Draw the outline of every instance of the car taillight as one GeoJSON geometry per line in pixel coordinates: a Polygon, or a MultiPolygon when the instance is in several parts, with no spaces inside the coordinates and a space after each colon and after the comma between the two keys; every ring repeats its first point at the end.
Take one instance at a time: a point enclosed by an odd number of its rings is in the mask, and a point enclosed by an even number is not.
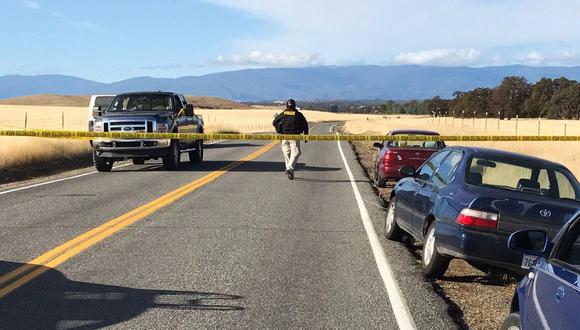
{"type": "Polygon", "coordinates": [[[402,161],[403,159],[401,155],[397,152],[392,150],[389,150],[385,153],[384,158],[384,163],[391,163],[394,161],[402,161]]]}
{"type": "Polygon", "coordinates": [[[456,219],[457,223],[462,225],[476,227],[492,229],[497,229],[498,219],[499,218],[498,214],[480,211],[466,208],[462,210],[456,219]]]}

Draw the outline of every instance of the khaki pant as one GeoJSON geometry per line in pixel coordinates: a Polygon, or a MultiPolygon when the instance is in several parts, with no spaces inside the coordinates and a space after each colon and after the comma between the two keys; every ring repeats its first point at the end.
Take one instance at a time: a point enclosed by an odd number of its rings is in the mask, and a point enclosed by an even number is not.
{"type": "Polygon", "coordinates": [[[295,167],[301,154],[300,145],[300,141],[294,140],[282,140],[281,145],[282,150],[285,160],[286,170],[294,170],[295,167]]]}

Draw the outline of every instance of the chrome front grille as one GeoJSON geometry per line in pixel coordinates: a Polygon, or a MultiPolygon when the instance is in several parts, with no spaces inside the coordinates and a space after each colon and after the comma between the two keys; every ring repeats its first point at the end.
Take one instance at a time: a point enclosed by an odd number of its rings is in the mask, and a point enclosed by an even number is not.
{"type": "Polygon", "coordinates": [[[151,131],[153,127],[153,122],[146,120],[120,120],[118,121],[114,120],[109,120],[108,123],[108,127],[110,132],[147,132],[149,127],[151,131]]]}

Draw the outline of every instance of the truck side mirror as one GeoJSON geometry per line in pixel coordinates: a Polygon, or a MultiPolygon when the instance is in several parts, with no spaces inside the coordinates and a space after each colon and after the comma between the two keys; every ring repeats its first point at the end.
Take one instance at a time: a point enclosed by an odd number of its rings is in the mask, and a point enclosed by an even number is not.
{"type": "Polygon", "coordinates": [[[92,116],[96,118],[96,117],[100,117],[102,114],[101,110],[102,110],[101,106],[95,106],[94,105],[93,110],[92,116]]]}
{"type": "Polygon", "coordinates": [[[194,109],[192,104],[187,104],[185,108],[185,116],[191,117],[194,116],[194,109]]]}

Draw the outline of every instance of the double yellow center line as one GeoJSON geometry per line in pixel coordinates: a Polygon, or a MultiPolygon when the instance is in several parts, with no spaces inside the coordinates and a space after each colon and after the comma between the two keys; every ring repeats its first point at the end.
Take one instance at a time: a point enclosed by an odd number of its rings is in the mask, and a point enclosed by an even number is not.
{"type": "Polygon", "coordinates": [[[52,268],[54,268],[83,251],[93,246],[99,242],[162,208],[174,202],[220,177],[230,170],[246,162],[254,159],[265,153],[274,146],[277,142],[272,142],[259,150],[237,161],[233,162],[222,168],[162,196],[152,201],[86,232],[30,261],[26,264],[0,277],[0,299],[52,268]]]}

